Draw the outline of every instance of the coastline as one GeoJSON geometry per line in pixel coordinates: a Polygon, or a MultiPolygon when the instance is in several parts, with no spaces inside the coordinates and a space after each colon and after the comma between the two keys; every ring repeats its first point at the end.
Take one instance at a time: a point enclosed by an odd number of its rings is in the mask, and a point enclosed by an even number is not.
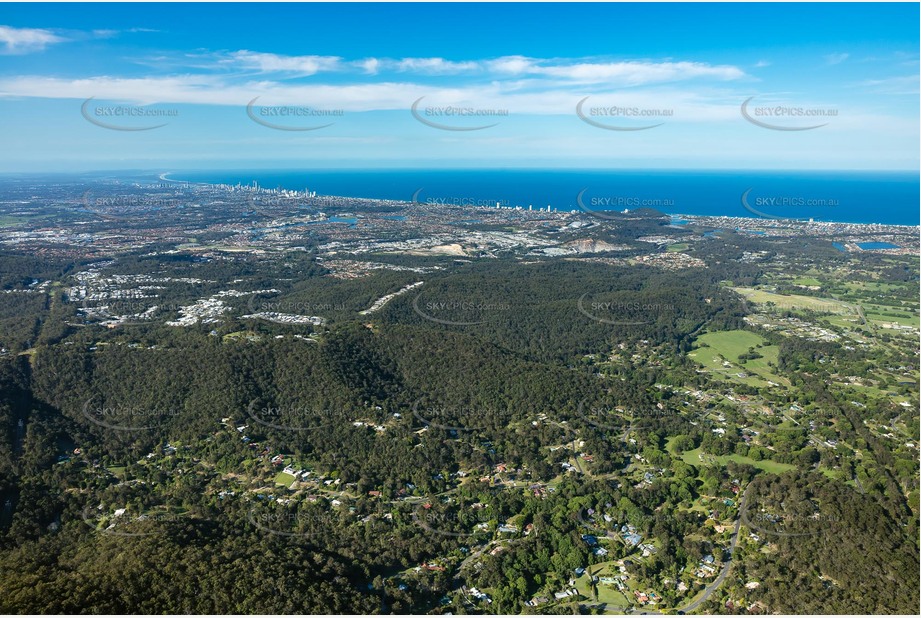
{"type": "MultiPolygon", "coordinates": [[[[921,234],[921,224],[903,224],[841,221],[805,221],[792,219],[748,217],[729,215],[709,215],[663,212],[664,215],[673,219],[681,219],[706,224],[705,220],[724,220],[744,225],[787,228],[793,226],[826,229],[831,226],[860,226],[866,228],[875,228],[882,232],[882,228],[898,228],[903,231],[916,230],[921,234]]],[[[158,175],[158,180],[176,184],[211,187],[234,186],[227,183],[204,182],[169,178],[175,172],[163,172],[158,175]]],[[[400,200],[341,195],[325,195],[320,197],[325,199],[358,200],[388,204],[402,203],[413,204],[411,200],[400,200]]],[[[448,206],[461,206],[475,210],[495,210],[492,206],[468,204],[444,204],[448,206]]],[[[577,208],[565,210],[558,208],[550,212],[558,214],[575,214],[582,212],[591,216],[591,212],[577,208]]],[[[520,208],[522,212],[533,212],[524,209],[522,205],[503,206],[502,209],[513,210],[520,208]]],[[[274,194],[276,190],[259,187],[252,190],[269,194],[274,194]]],[[[600,212],[621,212],[614,209],[597,211],[600,212]]],[[[292,193],[300,193],[296,190],[284,189],[292,193]]],[[[240,185],[247,187],[251,185],[240,185]]]]}
{"type": "Polygon", "coordinates": [[[797,227],[857,226],[881,228],[902,228],[906,231],[911,230],[918,230],[921,234],[921,224],[917,225],[877,223],[834,221],[811,221],[807,222],[787,219],[770,219],[751,217],[741,217],[726,215],[694,215],[679,213],[666,213],[667,216],[699,221],[705,219],[724,219],[739,222],[746,222],[763,227],[797,227]]]}

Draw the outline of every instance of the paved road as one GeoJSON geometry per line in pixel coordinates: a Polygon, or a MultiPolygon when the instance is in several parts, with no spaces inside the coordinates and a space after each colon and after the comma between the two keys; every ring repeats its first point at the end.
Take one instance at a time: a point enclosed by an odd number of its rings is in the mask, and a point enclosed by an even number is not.
{"type": "MultiPolygon", "coordinates": [[[[672,609],[667,611],[672,612],[691,613],[700,607],[722,584],[728,575],[732,565],[732,558],[737,545],[742,519],[741,515],[744,513],[747,505],[747,495],[748,489],[747,487],[740,500],[739,509],[739,515],[736,521],[729,549],[729,557],[720,572],[712,583],[705,588],[703,594],[696,600],[682,607],[672,609]]],[[[636,615],[666,615],[653,611],[644,611],[641,609],[632,609],[625,613],[636,615]]]]}
{"type": "Polygon", "coordinates": [[[745,511],[747,506],[747,497],[748,489],[747,487],[740,501],[738,515],[735,525],[729,549],[729,557],[724,566],[713,582],[705,588],[703,595],[695,601],[677,610],[687,613],[694,611],[710,597],[722,584],[728,575],[732,565],[732,560],[738,541],[740,529],[742,522],[742,515],[745,511]]]}

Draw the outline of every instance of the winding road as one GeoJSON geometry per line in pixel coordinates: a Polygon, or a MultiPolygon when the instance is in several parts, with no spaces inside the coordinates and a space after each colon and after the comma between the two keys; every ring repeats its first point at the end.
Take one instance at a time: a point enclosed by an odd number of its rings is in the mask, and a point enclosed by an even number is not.
{"type": "MultiPolygon", "coordinates": [[[[747,497],[748,489],[747,487],[740,500],[738,514],[730,544],[729,551],[729,556],[720,572],[711,584],[706,587],[700,597],[684,606],[667,610],[669,614],[673,613],[689,613],[695,611],[705,602],[709,599],[712,594],[718,590],[728,575],[732,565],[732,559],[738,542],[739,534],[742,523],[742,515],[745,511],[747,507],[747,497]]],[[[660,612],[646,611],[638,609],[631,609],[624,613],[638,615],[667,615],[660,612]]]]}
{"type": "Polygon", "coordinates": [[[740,529],[742,522],[742,516],[747,507],[747,499],[748,487],[747,487],[740,501],[738,514],[730,544],[729,551],[729,556],[720,572],[712,583],[705,588],[702,596],[696,600],[683,607],[675,610],[686,613],[693,612],[711,596],[722,584],[728,575],[732,565],[732,559],[738,542],[740,529]]]}

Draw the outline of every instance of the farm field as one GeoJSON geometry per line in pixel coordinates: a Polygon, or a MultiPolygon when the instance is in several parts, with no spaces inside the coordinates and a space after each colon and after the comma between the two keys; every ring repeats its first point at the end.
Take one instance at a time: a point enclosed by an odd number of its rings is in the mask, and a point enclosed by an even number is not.
{"type": "Polygon", "coordinates": [[[793,295],[779,294],[751,288],[739,287],[734,287],[733,290],[742,295],[748,300],[760,304],[772,302],[778,309],[805,310],[844,315],[857,315],[857,307],[853,304],[829,298],[822,298],[799,295],[793,295]]]}
{"type": "Polygon", "coordinates": [[[740,330],[706,333],[696,340],[697,347],[688,354],[690,358],[703,365],[710,371],[727,379],[741,382],[755,386],[768,386],[768,380],[781,384],[788,385],[788,380],[775,374],[769,364],[777,364],[779,349],[775,346],[756,347],[764,344],[765,340],[756,333],[740,330]],[[744,361],[739,361],[739,355],[746,353],[751,347],[755,347],[761,358],[744,361]],[[739,373],[749,374],[745,377],[738,377],[739,373]],[[726,367],[725,362],[731,364],[726,367]]]}
{"type": "Polygon", "coordinates": [[[868,319],[874,322],[885,323],[896,323],[905,326],[911,326],[917,328],[921,325],[921,318],[913,308],[907,307],[896,307],[884,305],[870,304],[863,304],[868,319]]]}
{"type": "Polygon", "coordinates": [[[700,466],[701,465],[713,465],[717,464],[721,466],[726,466],[730,460],[740,464],[747,464],[769,473],[780,474],[789,470],[796,469],[794,465],[777,462],[770,460],[765,460],[757,461],[748,457],[743,456],[736,454],[717,456],[711,455],[703,452],[701,448],[698,448],[682,453],[681,457],[684,462],[690,465],[700,466]]]}
{"type": "Polygon", "coordinates": [[[793,278],[792,282],[794,285],[815,286],[821,286],[822,284],[819,280],[814,277],[808,276],[801,276],[793,278]]]}

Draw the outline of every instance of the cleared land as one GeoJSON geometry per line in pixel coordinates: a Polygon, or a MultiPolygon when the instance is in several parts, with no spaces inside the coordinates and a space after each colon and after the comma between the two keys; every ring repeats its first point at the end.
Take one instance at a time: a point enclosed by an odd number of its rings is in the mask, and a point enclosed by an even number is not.
{"type": "MultiPolygon", "coordinates": [[[[769,473],[779,474],[789,470],[796,469],[794,465],[777,462],[767,459],[758,461],[751,458],[736,454],[716,456],[705,453],[699,448],[683,452],[680,457],[685,463],[695,466],[705,465],[709,466],[713,465],[726,466],[730,460],[740,464],[747,464],[769,473]]],[[[667,449],[673,456],[677,456],[672,447],[673,437],[667,442],[667,449]]]]}
{"type": "Polygon", "coordinates": [[[800,310],[808,310],[823,313],[829,313],[841,315],[857,315],[857,307],[853,304],[833,299],[796,295],[779,294],[751,288],[735,287],[733,290],[742,295],[748,300],[761,304],[771,303],[779,309],[800,310]]]}
{"type": "Polygon", "coordinates": [[[711,372],[727,379],[757,386],[768,386],[767,381],[787,385],[789,380],[775,374],[769,363],[776,365],[779,352],[778,346],[765,345],[765,340],[760,336],[752,332],[740,330],[711,332],[700,336],[696,341],[697,348],[688,354],[690,358],[701,364],[711,372]],[[761,358],[744,361],[738,359],[740,355],[748,352],[749,348],[754,348],[761,358]]]}

